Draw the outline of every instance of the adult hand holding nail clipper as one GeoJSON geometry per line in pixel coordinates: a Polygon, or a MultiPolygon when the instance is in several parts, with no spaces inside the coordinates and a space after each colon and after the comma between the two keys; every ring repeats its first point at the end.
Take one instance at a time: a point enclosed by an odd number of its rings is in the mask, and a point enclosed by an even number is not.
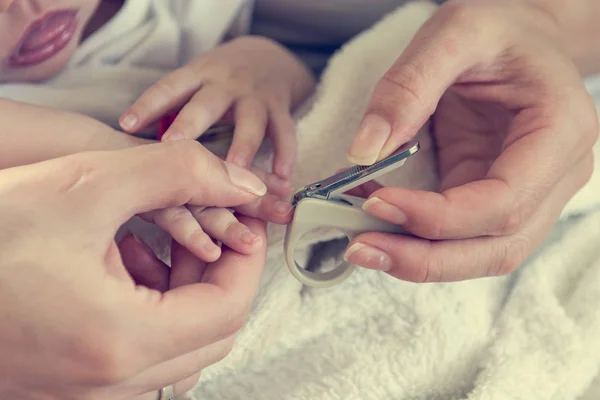
{"type": "Polygon", "coordinates": [[[182,141],[134,147],[126,150],[82,153],[26,166],[0,170],[0,288],[0,313],[3,317],[0,332],[0,397],[24,400],[49,399],[122,399],[155,400],[159,389],[165,387],[179,395],[195,384],[200,370],[224,357],[231,348],[234,334],[243,323],[251,306],[266,256],[266,238],[264,222],[242,216],[239,220],[259,237],[263,247],[247,255],[225,248],[216,263],[205,263],[177,244],[172,253],[172,269],[160,266],[131,235],[117,246],[114,239],[117,229],[133,215],[158,209],[185,205],[231,207],[250,202],[265,191],[263,182],[246,169],[221,161],[197,143],[182,141]]]}
{"type": "Polygon", "coordinates": [[[346,252],[346,259],[357,265],[385,271],[398,278],[411,281],[449,281],[505,274],[517,268],[541,241],[557,219],[564,205],[589,179],[593,166],[592,146],[597,137],[598,123],[596,112],[583,84],[580,72],[600,71],[597,47],[594,60],[582,58],[573,50],[579,48],[568,41],[583,25],[588,13],[600,14],[600,6],[591,2],[589,11],[579,14],[580,7],[566,5],[564,10],[553,0],[523,1],[501,0],[450,0],[438,9],[376,86],[361,126],[349,151],[349,160],[359,164],[370,164],[386,156],[413,137],[432,115],[441,184],[438,193],[370,185],[369,199],[363,208],[372,215],[400,225],[419,237],[368,233],[355,238],[346,252]]]}

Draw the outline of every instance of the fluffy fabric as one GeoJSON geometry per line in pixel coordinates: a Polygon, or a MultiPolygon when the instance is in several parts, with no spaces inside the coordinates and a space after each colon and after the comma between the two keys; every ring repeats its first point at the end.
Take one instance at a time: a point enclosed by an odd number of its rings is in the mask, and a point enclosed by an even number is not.
{"type": "MultiPolygon", "coordinates": [[[[562,220],[524,266],[510,276],[446,284],[416,284],[401,282],[381,273],[359,270],[343,283],[328,289],[304,288],[288,274],[283,260],[282,227],[270,226],[267,265],[250,320],[238,336],[237,344],[228,358],[206,370],[190,397],[198,400],[259,399],[263,400],[440,399],[448,400],[571,399],[600,399],[600,381],[594,381],[600,365],[600,212],[594,211],[600,199],[600,178],[597,170],[593,178],[565,209],[562,220]]],[[[299,165],[295,181],[298,187],[323,177],[346,165],[345,153],[376,82],[436,7],[430,3],[418,2],[400,8],[346,46],[331,60],[313,104],[299,122],[299,165]]],[[[436,188],[435,164],[427,129],[418,134],[424,149],[395,173],[383,179],[385,183],[425,189],[436,188]]],[[[592,92],[596,81],[588,81],[592,92]]]]}

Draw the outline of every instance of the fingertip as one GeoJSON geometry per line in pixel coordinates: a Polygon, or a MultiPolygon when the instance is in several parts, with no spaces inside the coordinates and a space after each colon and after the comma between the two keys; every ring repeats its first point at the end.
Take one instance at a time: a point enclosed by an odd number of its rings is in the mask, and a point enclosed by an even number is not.
{"type": "Polygon", "coordinates": [[[119,120],[120,125],[123,130],[128,133],[133,133],[139,125],[140,119],[136,114],[131,111],[127,111],[127,112],[123,114],[119,120]]]}
{"type": "Polygon", "coordinates": [[[258,235],[250,230],[247,226],[239,222],[234,222],[227,227],[224,240],[223,241],[226,246],[243,254],[249,255],[257,252],[262,246],[262,238],[258,235]]]}
{"type": "Polygon", "coordinates": [[[293,172],[294,166],[293,160],[292,162],[290,158],[288,158],[283,161],[277,162],[274,167],[274,171],[276,175],[280,178],[284,180],[288,180],[291,176],[293,172]]]}
{"type": "Polygon", "coordinates": [[[216,249],[212,248],[209,250],[205,248],[205,249],[198,250],[193,253],[200,259],[205,262],[210,263],[217,261],[220,257],[222,253],[222,252],[221,248],[215,245],[216,249]]]}
{"type": "Polygon", "coordinates": [[[200,238],[193,240],[189,241],[188,245],[180,243],[180,245],[186,248],[190,251],[197,257],[203,261],[209,263],[214,262],[220,258],[222,251],[220,247],[216,244],[213,241],[208,235],[204,234],[200,238]]]}

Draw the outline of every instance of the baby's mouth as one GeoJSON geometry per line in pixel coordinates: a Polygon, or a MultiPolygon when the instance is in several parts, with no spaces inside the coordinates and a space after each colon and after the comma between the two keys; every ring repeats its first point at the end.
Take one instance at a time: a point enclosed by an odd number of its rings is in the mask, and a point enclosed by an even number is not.
{"type": "Polygon", "coordinates": [[[31,66],[39,64],[51,58],[67,46],[71,41],[77,30],[78,25],[77,16],[77,11],[72,9],[66,10],[59,10],[51,12],[42,17],[31,24],[19,42],[19,44],[9,59],[9,67],[15,68],[31,66]]]}

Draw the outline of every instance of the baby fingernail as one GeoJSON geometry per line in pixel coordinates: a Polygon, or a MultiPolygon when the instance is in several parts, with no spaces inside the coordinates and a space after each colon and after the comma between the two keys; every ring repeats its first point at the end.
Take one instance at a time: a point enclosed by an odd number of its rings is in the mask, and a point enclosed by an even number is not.
{"type": "Polygon", "coordinates": [[[167,141],[184,140],[185,138],[185,136],[180,132],[173,132],[166,135],[163,137],[163,141],[167,141]]]}
{"type": "Polygon", "coordinates": [[[247,228],[242,231],[241,235],[241,239],[244,243],[249,244],[254,244],[260,237],[255,234],[248,229],[247,228]]]}
{"type": "Polygon", "coordinates": [[[255,195],[262,196],[267,193],[267,187],[258,177],[248,170],[232,163],[228,162],[224,162],[228,175],[232,184],[255,195]]]}
{"type": "Polygon", "coordinates": [[[212,240],[208,240],[203,244],[203,248],[207,251],[209,252],[213,252],[217,250],[218,248],[218,247],[212,240]]]}
{"type": "Polygon", "coordinates": [[[353,243],[347,250],[344,256],[344,260],[352,264],[375,270],[388,271],[392,268],[392,261],[389,255],[382,251],[373,247],[360,243],[353,243]]]}
{"type": "Polygon", "coordinates": [[[359,165],[371,165],[376,161],[384,145],[391,135],[392,129],[390,123],[383,118],[375,114],[369,114],[364,119],[360,127],[348,153],[348,160],[353,163],[359,165]]]}
{"type": "Polygon", "coordinates": [[[230,161],[233,163],[241,167],[247,167],[248,165],[247,157],[243,155],[237,155],[230,161]]]}
{"type": "Polygon", "coordinates": [[[121,118],[120,123],[121,127],[127,130],[130,130],[135,128],[138,123],[138,118],[133,114],[126,114],[121,118]]]}
{"type": "Polygon", "coordinates": [[[292,205],[286,202],[282,201],[278,201],[277,200],[274,206],[276,212],[280,214],[287,215],[288,213],[292,211],[293,207],[292,205]]]}
{"type": "Polygon", "coordinates": [[[362,207],[362,209],[378,217],[383,218],[387,221],[391,222],[398,225],[404,225],[407,221],[407,216],[402,210],[395,206],[377,197],[373,197],[365,201],[362,207]]]}

